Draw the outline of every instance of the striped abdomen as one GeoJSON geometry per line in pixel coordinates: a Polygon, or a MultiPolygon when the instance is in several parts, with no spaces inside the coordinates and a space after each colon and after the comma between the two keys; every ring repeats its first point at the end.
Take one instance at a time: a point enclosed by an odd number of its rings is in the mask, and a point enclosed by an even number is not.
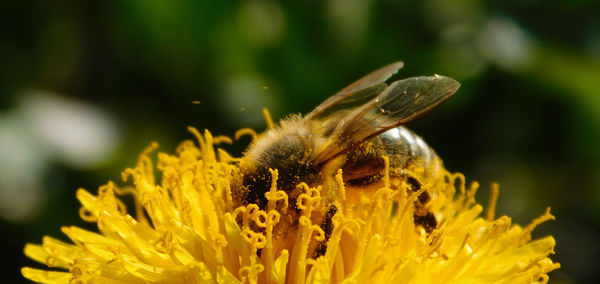
{"type": "Polygon", "coordinates": [[[423,180],[421,182],[430,182],[434,178],[438,177],[443,168],[442,162],[432,148],[427,145],[423,139],[405,127],[400,126],[392,129],[380,135],[374,139],[373,143],[377,145],[383,149],[384,154],[388,155],[390,162],[390,169],[396,169],[389,172],[393,176],[398,176],[404,169],[415,173],[421,173],[416,177],[423,180]]]}

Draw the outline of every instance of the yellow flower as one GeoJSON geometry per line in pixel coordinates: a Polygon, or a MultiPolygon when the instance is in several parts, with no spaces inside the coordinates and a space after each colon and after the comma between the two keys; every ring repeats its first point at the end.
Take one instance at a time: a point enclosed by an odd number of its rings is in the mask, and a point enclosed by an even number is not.
{"type": "Polygon", "coordinates": [[[81,203],[80,215],[85,221],[96,222],[100,232],[92,232],[74,226],[61,228],[73,243],[67,243],[45,236],[42,245],[27,244],[24,251],[27,256],[54,269],[46,270],[24,267],[21,272],[27,279],[45,283],[146,283],[151,282],[174,283],[462,283],[544,283],[548,281],[547,273],[561,266],[550,259],[555,243],[553,236],[531,241],[530,233],[538,223],[554,218],[548,211],[525,228],[512,224],[509,217],[494,218],[496,186],[484,217],[480,217],[484,208],[473,200],[478,186],[476,182],[467,187],[461,174],[446,173],[445,182],[435,185],[426,185],[417,193],[409,194],[407,190],[391,190],[390,178],[384,178],[384,186],[374,191],[353,196],[344,188],[341,170],[335,178],[341,193],[336,198],[338,209],[327,228],[323,228],[324,205],[321,199],[321,187],[312,188],[301,184],[304,191],[297,199],[297,222],[289,222],[288,195],[277,187],[277,170],[271,171],[273,183],[266,195],[268,203],[264,211],[254,204],[243,206],[236,205],[231,181],[239,174],[233,158],[213,145],[228,140],[224,137],[213,137],[207,130],[203,136],[194,129],[190,130],[199,138],[197,147],[191,140],[182,142],[174,154],[159,153],[156,168],[149,154],[158,146],[153,145],[142,153],[135,167],[123,171],[123,180],[133,180],[133,186],[118,187],[113,181],[100,187],[96,196],[83,189],[77,190],[77,197],[81,203]],[[426,189],[432,197],[427,206],[440,222],[430,233],[414,223],[415,199],[426,189]],[[128,211],[119,196],[131,194],[136,202],[134,210],[128,211]],[[315,254],[315,247],[326,244],[324,253],[315,254]],[[281,232],[287,232],[286,238],[281,237],[281,232]]]}

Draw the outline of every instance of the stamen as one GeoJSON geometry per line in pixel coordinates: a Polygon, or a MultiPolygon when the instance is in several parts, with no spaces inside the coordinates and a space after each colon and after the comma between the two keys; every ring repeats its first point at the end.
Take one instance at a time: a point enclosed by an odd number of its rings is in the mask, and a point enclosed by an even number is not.
{"type": "Polygon", "coordinates": [[[491,222],[494,218],[496,205],[499,193],[499,184],[495,182],[494,181],[491,185],[491,191],[486,212],[486,220],[491,222]]]}
{"type": "Polygon", "coordinates": [[[272,119],[271,115],[267,108],[263,108],[262,111],[263,115],[267,125],[267,129],[274,129],[274,123],[272,119]]]}

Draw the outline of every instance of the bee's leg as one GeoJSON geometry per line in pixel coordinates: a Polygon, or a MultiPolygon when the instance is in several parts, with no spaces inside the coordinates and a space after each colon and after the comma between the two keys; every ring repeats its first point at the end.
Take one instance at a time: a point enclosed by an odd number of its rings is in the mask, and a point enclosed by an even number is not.
{"type": "MultiPolygon", "coordinates": [[[[428,210],[425,205],[429,202],[431,198],[428,192],[425,191],[419,195],[417,199],[414,203],[415,207],[414,218],[415,225],[419,225],[423,227],[428,234],[432,232],[437,226],[437,220],[433,213],[428,210]]],[[[407,174],[403,174],[405,180],[409,185],[412,192],[418,192],[422,186],[420,182],[415,178],[407,174]]]]}
{"type": "Polygon", "coordinates": [[[324,232],[325,240],[319,244],[315,250],[314,257],[315,258],[316,258],[325,254],[326,252],[327,247],[327,243],[330,237],[333,230],[333,224],[332,219],[334,215],[335,215],[337,211],[337,207],[335,205],[331,205],[326,213],[320,226],[324,232]]]}

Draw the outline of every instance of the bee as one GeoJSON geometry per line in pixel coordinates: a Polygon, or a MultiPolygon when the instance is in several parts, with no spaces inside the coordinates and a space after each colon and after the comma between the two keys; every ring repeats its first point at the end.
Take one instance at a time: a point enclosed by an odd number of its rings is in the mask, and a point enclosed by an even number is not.
{"type": "MultiPolygon", "coordinates": [[[[396,62],[376,70],[341,90],[323,102],[306,116],[292,115],[280,122],[278,126],[263,133],[249,145],[240,164],[242,193],[238,197],[242,204],[254,203],[264,209],[268,203],[265,194],[270,188],[272,176],[269,169],[277,169],[279,174],[277,185],[289,195],[291,211],[297,210],[294,201],[300,193],[297,184],[304,183],[310,186],[328,184],[338,171],[342,168],[344,184],[355,190],[367,190],[381,183],[386,166],[384,156],[389,158],[389,177],[404,180],[415,193],[422,187],[421,183],[439,177],[443,169],[442,161],[423,139],[402,125],[417,118],[449,98],[456,92],[460,85],[456,80],[440,75],[414,77],[387,83],[388,79],[403,67],[403,62],[396,62]],[[408,173],[415,168],[422,168],[420,176],[413,176],[408,173]]],[[[425,205],[431,197],[425,190],[415,201],[414,222],[430,233],[436,227],[437,221],[432,213],[425,209],[425,205]]],[[[334,204],[329,204],[324,207],[322,227],[327,235],[331,230],[331,217],[338,211],[334,204]]]]}

